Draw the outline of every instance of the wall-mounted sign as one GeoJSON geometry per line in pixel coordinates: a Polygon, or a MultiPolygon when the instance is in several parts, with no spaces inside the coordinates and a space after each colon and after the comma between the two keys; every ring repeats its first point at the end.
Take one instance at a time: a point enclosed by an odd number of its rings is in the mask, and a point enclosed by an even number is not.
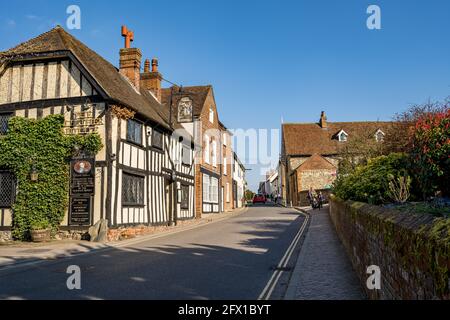
{"type": "Polygon", "coordinates": [[[182,123],[186,123],[194,121],[193,120],[193,104],[192,100],[188,97],[184,97],[179,101],[178,106],[178,122],[182,123]]]}
{"type": "Polygon", "coordinates": [[[72,161],[71,187],[71,194],[94,194],[95,179],[94,164],[94,159],[77,159],[72,161]]]}
{"type": "Polygon", "coordinates": [[[97,132],[98,126],[103,125],[103,121],[101,117],[95,118],[92,111],[85,111],[81,112],[74,112],[72,120],[65,121],[65,125],[64,130],[65,134],[69,134],[73,135],[78,134],[87,134],[97,132]]]}
{"type": "Polygon", "coordinates": [[[91,196],[82,197],[76,196],[78,197],[71,197],[70,208],[70,225],[83,226],[91,226],[91,196]]]}
{"type": "Polygon", "coordinates": [[[91,226],[92,208],[92,201],[95,191],[95,159],[91,158],[87,158],[85,159],[73,159],[71,162],[71,176],[70,197],[69,224],[72,226],[91,226]]]}
{"type": "Polygon", "coordinates": [[[92,168],[92,166],[90,162],[86,160],[77,160],[74,164],[74,171],[78,174],[88,174],[91,172],[92,168]]]}

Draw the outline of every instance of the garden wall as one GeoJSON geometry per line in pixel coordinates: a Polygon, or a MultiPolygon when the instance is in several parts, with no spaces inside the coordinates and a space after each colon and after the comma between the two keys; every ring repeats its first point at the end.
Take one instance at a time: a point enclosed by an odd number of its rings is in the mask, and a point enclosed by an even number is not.
{"type": "Polygon", "coordinates": [[[450,300],[450,282],[449,278],[450,262],[450,219],[437,218],[430,215],[415,215],[394,210],[351,201],[344,201],[333,196],[330,199],[330,215],[338,235],[342,242],[369,298],[374,299],[443,299],[450,300]],[[381,290],[367,290],[366,282],[369,275],[366,271],[369,265],[376,265],[380,267],[381,273],[381,290]]]}

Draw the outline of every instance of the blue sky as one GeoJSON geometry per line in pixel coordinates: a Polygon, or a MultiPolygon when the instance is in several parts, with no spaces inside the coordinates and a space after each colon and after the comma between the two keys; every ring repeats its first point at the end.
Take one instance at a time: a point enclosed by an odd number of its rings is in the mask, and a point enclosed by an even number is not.
{"type": "MultiPolygon", "coordinates": [[[[48,30],[57,24],[65,25],[67,17],[66,8],[72,4],[80,5],[82,15],[82,28],[71,33],[114,64],[118,65],[118,53],[124,42],[120,34],[120,25],[125,24],[136,33],[133,45],[142,49],[144,57],[159,57],[160,69],[166,79],[184,85],[213,84],[221,120],[230,128],[279,128],[281,119],[287,122],[317,122],[321,110],[326,110],[329,121],[389,120],[395,112],[400,112],[412,104],[431,100],[441,100],[450,95],[450,1],[444,0],[373,0],[245,1],[230,0],[138,1],[43,1],[3,1],[0,16],[1,51],[48,30]],[[371,4],[380,5],[382,30],[368,30],[366,26],[366,9],[371,4]]],[[[250,166],[253,170],[248,173],[250,187],[255,188],[260,178],[260,166],[250,166]]]]}

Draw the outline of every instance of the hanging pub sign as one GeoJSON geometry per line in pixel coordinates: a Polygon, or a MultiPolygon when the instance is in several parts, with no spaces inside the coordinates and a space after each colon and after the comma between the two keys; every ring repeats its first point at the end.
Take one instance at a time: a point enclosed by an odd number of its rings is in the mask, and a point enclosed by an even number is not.
{"type": "Polygon", "coordinates": [[[75,135],[78,134],[87,134],[97,132],[98,127],[104,123],[101,117],[96,118],[92,111],[83,111],[81,112],[74,112],[71,120],[65,121],[65,125],[64,130],[65,134],[75,135]]]}
{"type": "Polygon", "coordinates": [[[92,206],[92,201],[95,191],[95,159],[91,158],[85,159],[75,159],[71,161],[71,175],[70,197],[69,224],[73,226],[91,226],[92,206]]]}
{"type": "Polygon", "coordinates": [[[192,100],[188,97],[184,97],[179,101],[178,106],[178,119],[177,119],[179,123],[186,123],[193,122],[193,104],[192,100]]]}

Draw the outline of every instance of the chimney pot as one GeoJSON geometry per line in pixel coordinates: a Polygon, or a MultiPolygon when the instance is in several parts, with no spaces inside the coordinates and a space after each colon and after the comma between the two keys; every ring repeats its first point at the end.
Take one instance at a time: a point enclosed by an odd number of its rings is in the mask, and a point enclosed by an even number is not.
{"type": "Polygon", "coordinates": [[[152,72],[158,72],[158,60],[155,58],[153,58],[152,61],[152,72]]]}
{"type": "Polygon", "coordinates": [[[141,86],[147,90],[152,92],[160,103],[162,98],[161,93],[161,86],[162,76],[158,70],[158,61],[155,57],[151,61],[151,65],[152,67],[150,72],[150,63],[148,59],[145,62],[144,71],[141,75],[141,86]]]}
{"type": "Polygon", "coordinates": [[[144,65],[144,72],[149,72],[150,70],[150,63],[149,59],[146,59],[144,65]]]}
{"type": "Polygon", "coordinates": [[[134,35],[132,31],[128,30],[126,26],[122,26],[121,32],[123,37],[125,38],[125,48],[120,49],[120,64],[119,69],[120,73],[129,79],[135,88],[140,88],[140,77],[141,59],[142,55],[140,49],[136,48],[130,48],[130,42],[134,40],[134,35]]]}
{"type": "Polygon", "coordinates": [[[320,124],[321,128],[326,129],[327,127],[327,118],[325,114],[325,111],[322,111],[321,113],[320,124]]]}

